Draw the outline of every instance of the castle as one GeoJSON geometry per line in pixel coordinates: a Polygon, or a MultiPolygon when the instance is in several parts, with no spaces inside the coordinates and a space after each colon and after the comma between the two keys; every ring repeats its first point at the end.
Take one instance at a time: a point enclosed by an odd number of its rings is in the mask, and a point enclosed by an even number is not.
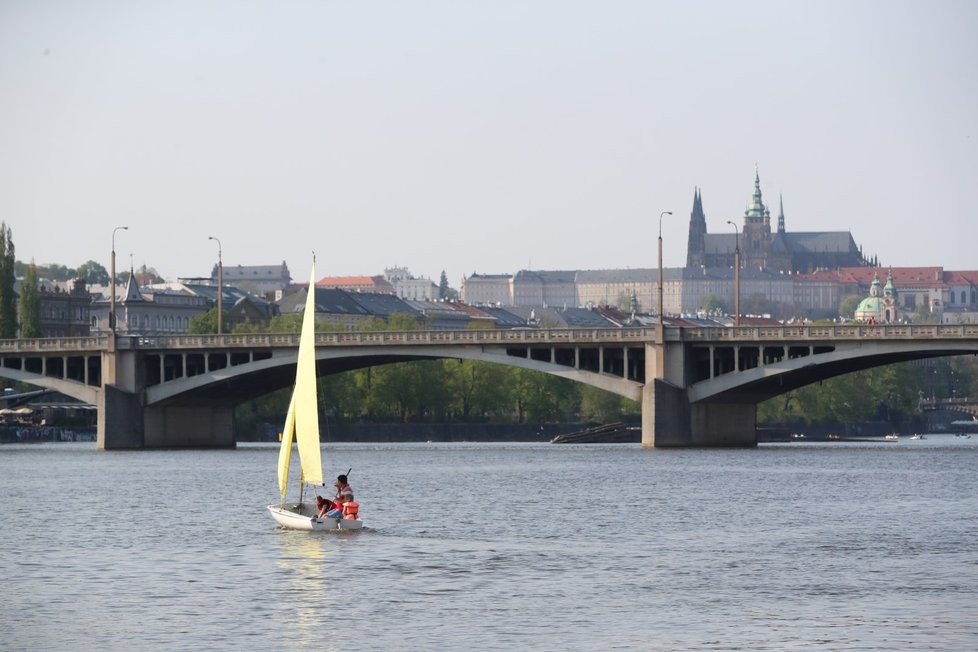
{"type": "Polygon", "coordinates": [[[865,259],[849,231],[802,232],[792,233],[786,231],[783,200],[779,200],[779,212],[776,231],[772,231],[770,209],[763,203],[759,174],[756,169],[753,195],[745,211],[742,228],[734,233],[708,234],[700,189],[695,189],[689,228],[687,261],[686,267],[734,267],[735,251],[739,245],[742,268],[763,268],[789,273],[810,273],[820,269],[867,266],[871,263],[865,259]]]}

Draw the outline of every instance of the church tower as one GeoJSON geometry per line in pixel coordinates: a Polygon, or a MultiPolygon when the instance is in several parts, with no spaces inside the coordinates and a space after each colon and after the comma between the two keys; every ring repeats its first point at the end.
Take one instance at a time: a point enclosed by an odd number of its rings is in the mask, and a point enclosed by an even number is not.
{"type": "Polygon", "coordinates": [[[688,241],[688,247],[686,267],[699,267],[705,265],[706,261],[705,237],[707,232],[705,216],[702,205],[701,195],[699,189],[695,187],[693,206],[690,219],[688,241]]]}
{"type": "Polygon", "coordinates": [[[783,207],[783,196],[779,195],[779,211],[777,231],[780,235],[785,233],[785,221],[783,207]]]}
{"type": "Polygon", "coordinates": [[[755,182],[752,198],[745,211],[742,233],[742,244],[741,251],[743,267],[764,267],[768,265],[767,257],[770,251],[771,233],[770,212],[763,202],[759,178],[759,173],[755,166],[755,182]]]}

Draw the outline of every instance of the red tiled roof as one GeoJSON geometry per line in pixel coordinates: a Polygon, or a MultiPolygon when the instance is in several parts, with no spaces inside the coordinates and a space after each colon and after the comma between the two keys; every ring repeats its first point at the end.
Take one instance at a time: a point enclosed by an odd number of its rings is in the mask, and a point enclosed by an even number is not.
{"type": "Polygon", "coordinates": [[[374,277],[368,276],[344,276],[342,277],[325,277],[317,281],[316,286],[326,286],[335,287],[357,285],[361,286],[368,285],[375,285],[375,281],[374,277]]]}
{"type": "Polygon", "coordinates": [[[481,319],[490,319],[495,320],[495,318],[481,310],[473,306],[459,302],[445,302],[447,306],[464,313],[474,318],[481,319]]]}

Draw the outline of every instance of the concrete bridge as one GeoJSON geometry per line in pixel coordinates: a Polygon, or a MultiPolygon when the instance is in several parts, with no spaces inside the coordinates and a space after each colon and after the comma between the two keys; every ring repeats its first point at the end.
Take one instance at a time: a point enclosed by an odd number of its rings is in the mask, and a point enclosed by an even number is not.
{"type": "MultiPolygon", "coordinates": [[[[316,342],[319,373],[328,374],[399,361],[442,358],[478,360],[532,369],[592,385],[642,402],[642,444],[647,447],[755,445],[756,403],[819,380],[875,366],[921,358],[978,353],[978,325],[928,326],[867,326],[853,325],[714,328],[635,328],[318,333],[316,342]]],[[[180,446],[199,447],[234,447],[233,407],[293,383],[298,334],[251,334],[247,335],[207,335],[99,337],[0,341],[0,376],[48,388],[98,406],[98,445],[99,449],[180,446]]]]}
{"type": "Polygon", "coordinates": [[[944,410],[978,418],[978,399],[969,398],[929,399],[925,398],[920,401],[920,406],[923,411],[931,411],[944,410]]]}

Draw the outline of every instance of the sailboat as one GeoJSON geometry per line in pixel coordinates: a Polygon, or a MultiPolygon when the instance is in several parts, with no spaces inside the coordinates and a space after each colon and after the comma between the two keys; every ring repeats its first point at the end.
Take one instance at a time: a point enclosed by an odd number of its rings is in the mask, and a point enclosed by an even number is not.
{"type": "Polygon", "coordinates": [[[323,485],[323,480],[317,400],[317,384],[315,344],[315,263],[314,259],[304,311],[299,343],[295,385],[285,420],[278,462],[278,481],[281,494],[281,504],[269,505],[268,510],[276,521],[284,528],[303,530],[356,530],[362,528],[363,522],[357,518],[318,518],[319,511],[314,502],[303,502],[303,490],[306,485],[323,485]],[[293,439],[295,440],[300,462],[298,501],[290,503],[286,501],[293,439]]]}

